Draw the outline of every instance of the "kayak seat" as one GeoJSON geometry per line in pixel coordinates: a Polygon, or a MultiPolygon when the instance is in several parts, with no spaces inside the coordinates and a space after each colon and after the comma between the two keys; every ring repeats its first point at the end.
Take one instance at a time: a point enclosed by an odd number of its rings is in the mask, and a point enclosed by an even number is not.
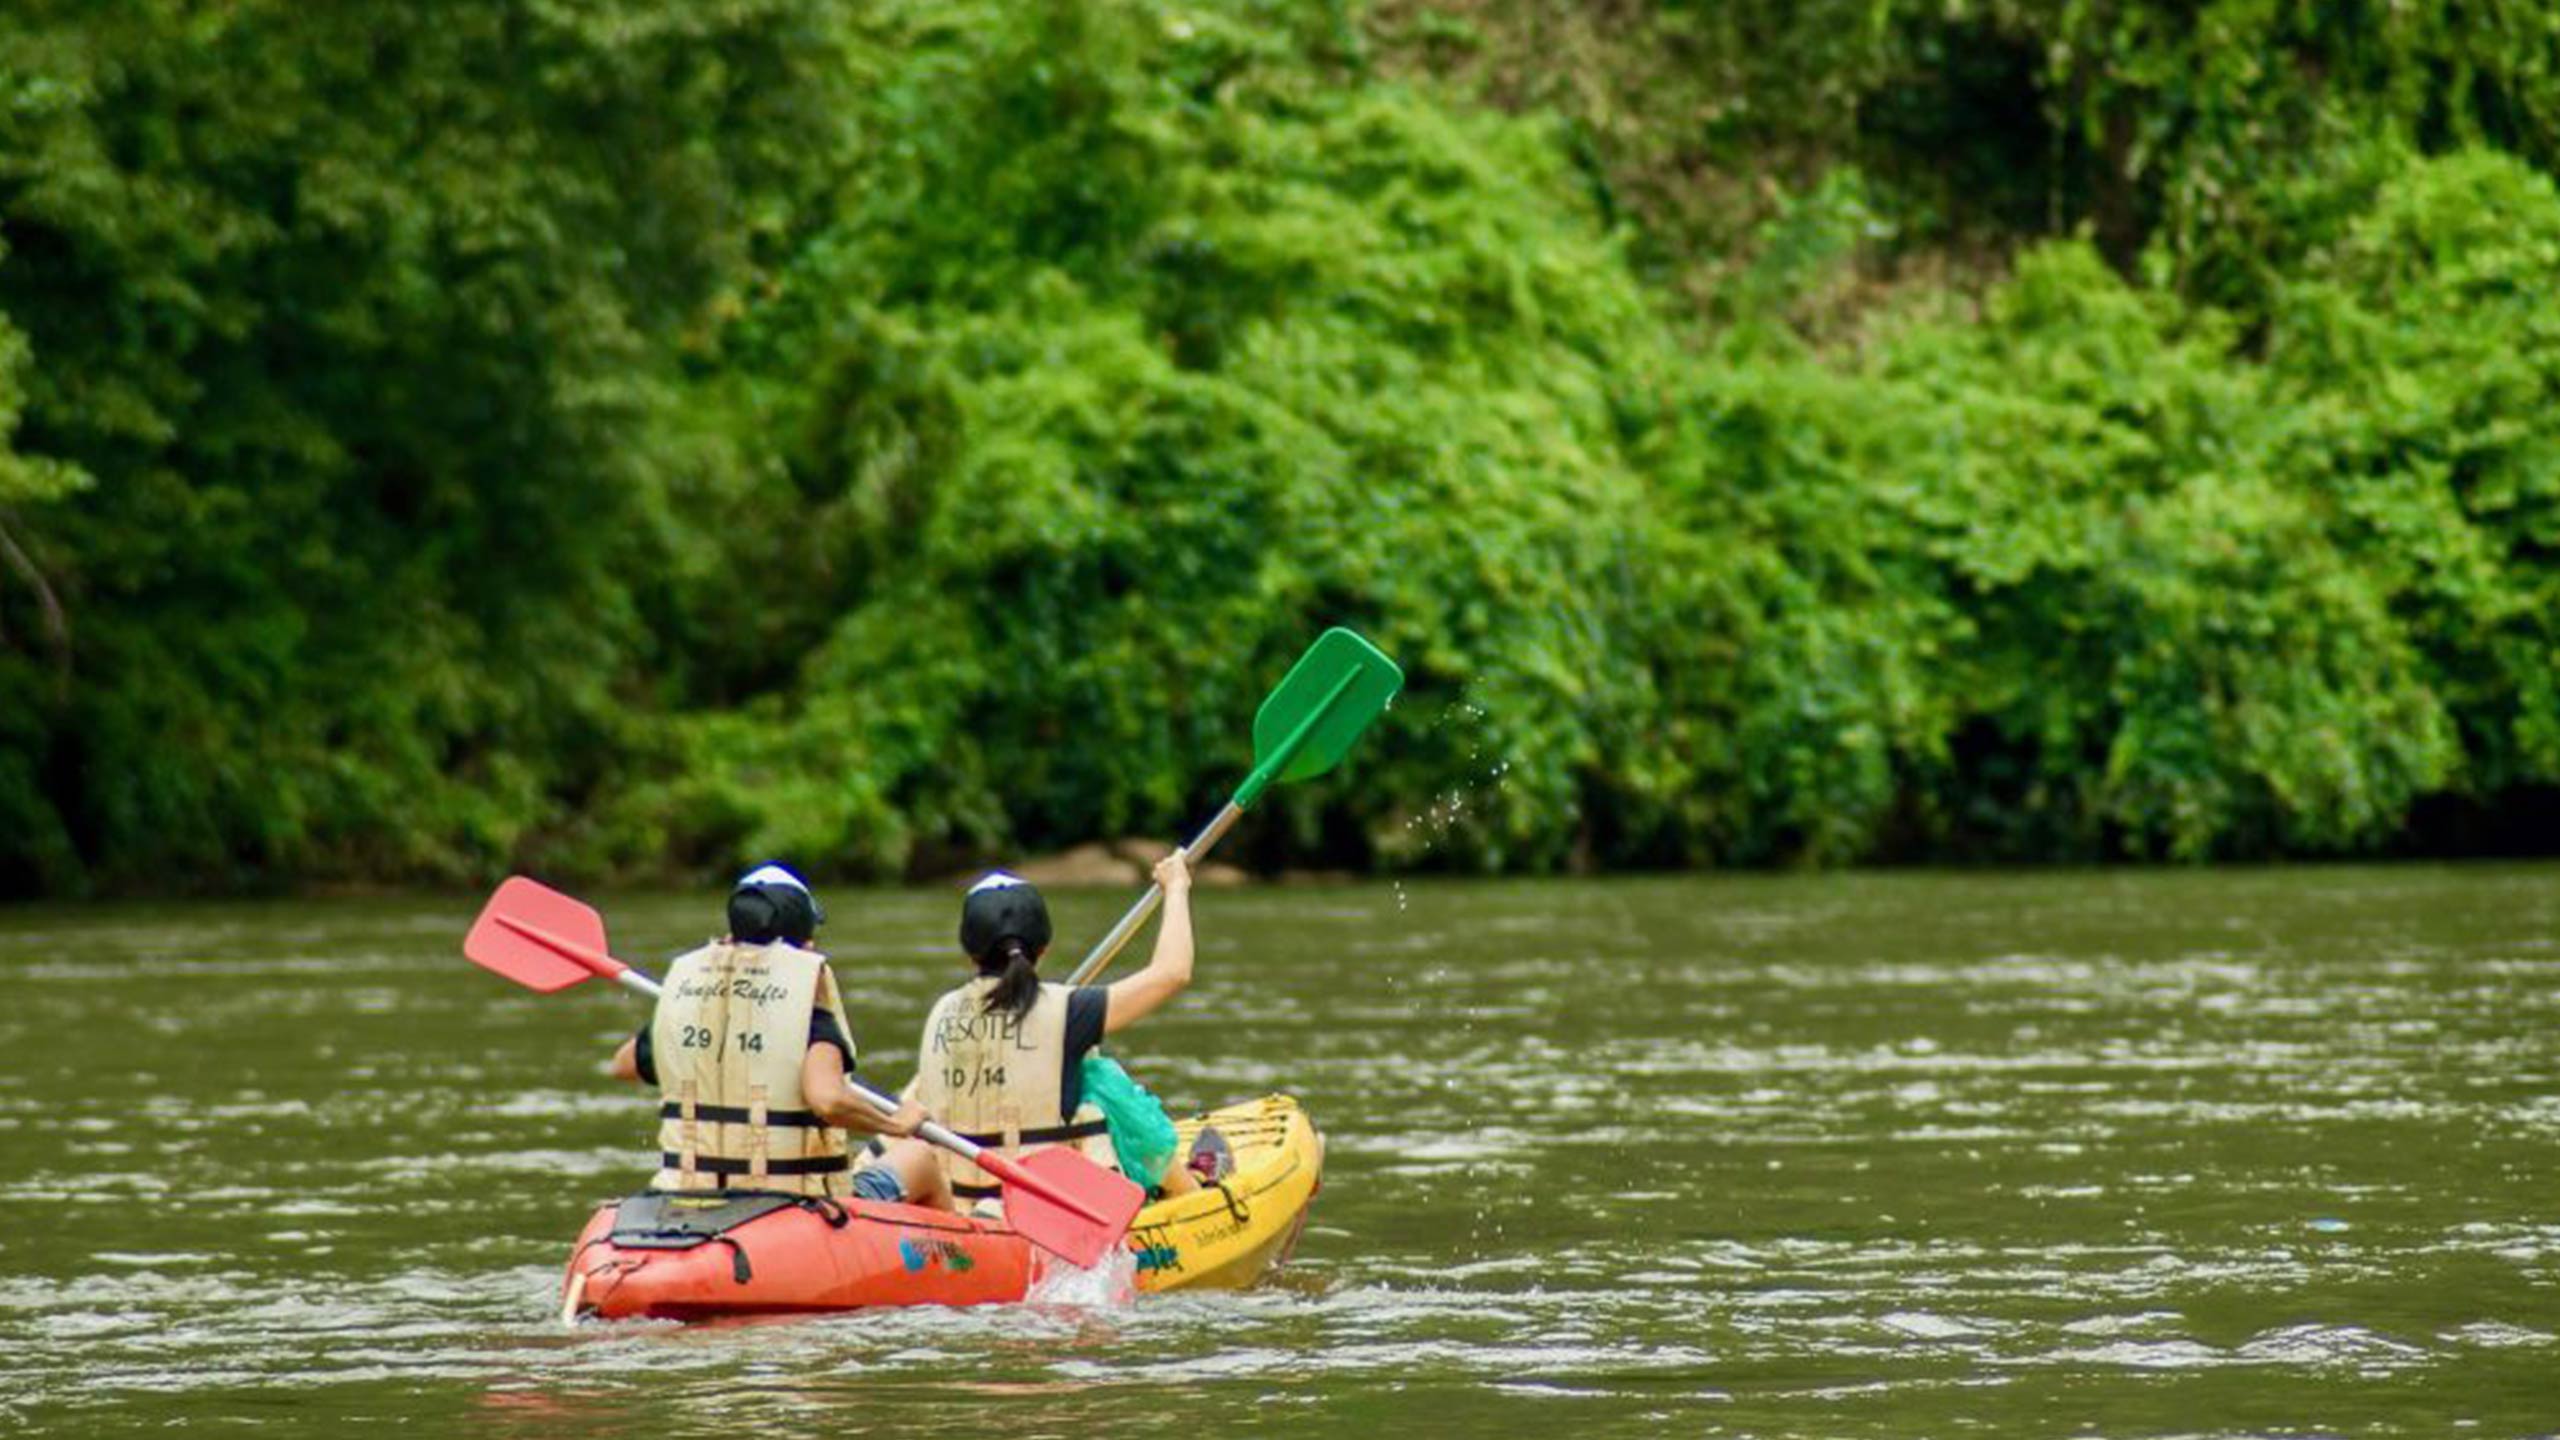
{"type": "Polygon", "coordinates": [[[732,1191],[709,1193],[645,1191],[619,1202],[610,1236],[611,1243],[624,1248],[682,1250],[710,1242],[747,1223],[784,1208],[807,1208],[825,1217],[833,1228],[841,1228],[848,1219],[841,1206],[820,1198],[772,1192],[732,1191]]]}
{"type": "Polygon", "coordinates": [[[1237,1163],[1233,1148],[1224,1135],[1213,1126],[1204,1125],[1199,1132],[1187,1158],[1187,1164],[1202,1185],[1215,1185],[1234,1173],[1237,1163]]]}

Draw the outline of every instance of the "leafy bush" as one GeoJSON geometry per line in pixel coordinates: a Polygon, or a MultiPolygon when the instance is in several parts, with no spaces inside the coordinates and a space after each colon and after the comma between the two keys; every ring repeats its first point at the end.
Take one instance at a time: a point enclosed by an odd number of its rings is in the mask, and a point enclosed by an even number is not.
{"type": "Polygon", "coordinates": [[[2560,198],[2550,178],[2503,154],[2475,151],[2404,167],[2337,244],[2317,255],[2287,287],[2269,355],[2290,481],[2328,511],[2331,528],[2428,661],[2428,683],[2457,725],[2464,757],[2458,788],[2480,799],[2560,781],[2560,537],[2560,320],[2549,300],[2560,288],[2560,198]]]}
{"type": "Polygon", "coordinates": [[[1631,361],[1668,364],[1663,332],[1537,128],[1455,113],[1400,87],[1308,89],[1301,62],[1242,25],[1170,31],[1135,11],[1056,6],[1018,24],[947,25],[921,6],[857,124],[886,142],[747,342],[780,397],[763,424],[799,438],[763,503],[803,511],[810,544],[760,597],[793,675],[787,700],[680,722],[675,775],[629,793],[616,854],[790,851],[888,871],[998,844],[1048,844],[1202,815],[1247,768],[1251,708],[1317,628],[1355,622],[1407,661],[1415,680],[1357,788],[1272,797],[1290,853],[1416,852],[1443,835],[1434,808],[1474,792],[1479,815],[1442,859],[1486,866],[1558,864],[1577,842],[1573,817],[1641,696],[1623,628],[1651,542],[1620,432],[1631,361]],[[989,223],[946,234],[959,197],[989,223]],[[1500,755],[1535,757],[1496,786],[1500,755]]]}
{"type": "Polygon", "coordinates": [[[490,0],[429,6],[28,2],[0,16],[0,306],[32,345],[20,449],[77,465],[99,483],[11,526],[69,615],[71,685],[41,694],[21,642],[44,586],[0,588],[11,761],[0,799],[0,888],[66,888],[85,876],[164,889],[297,877],[420,877],[468,874],[517,848],[620,724],[611,687],[634,642],[630,576],[651,563],[645,535],[666,479],[652,436],[668,416],[668,352],[742,269],[765,212],[829,173],[822,118],[834,83],[834,11],[767,0],[526,7],[490,0]]]}

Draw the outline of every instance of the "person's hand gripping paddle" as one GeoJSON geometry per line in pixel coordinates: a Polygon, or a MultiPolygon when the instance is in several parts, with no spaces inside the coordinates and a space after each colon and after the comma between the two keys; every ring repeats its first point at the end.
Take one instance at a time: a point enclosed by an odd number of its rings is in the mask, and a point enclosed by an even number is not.
{"type": "MultiPolygon", "coordinates": [[[[1182,850],[1187,860],[1197,864],[1271,784],[1321,775],[1334,767],[1357,738],[1402,688],[1402,669],[1368,641],[1349,629],[1335,627],[1321,634],[1264,700],[1254,719],[1255,765],[1230,800],[1182,850]]],[[[1152,885],[1070,974],[1068,985],[1085,985],[1103,970],[1156,910],[1164,896],[1160,885],[1152,885]]]]}
{"type": "MultiPolygon", "coordinates": [[[[958,1154],[995,1175],[1003,1186],[1007,1224],[1031,1242],[1081,1267],[1090,1268],[1120,1244],[1145,1197],[1140,1186],[1071,1150],[1053,1147],[1020,1162],[988,1150],[932,1121],[916,1132],[929,1143],[958,1154]]],[[[528,878],[515,876],[498,887],[464,940],[464,954],[474,962],[536,992],[551,993],[593,978],[606,978],[655,998],[658,982],[609,955],[603,919],[592,907],[528,878]]],[[[848,1074],[847,1084],[884,1115],[894,1115],[899,1107],[893,1099],[848,1074]]]]}

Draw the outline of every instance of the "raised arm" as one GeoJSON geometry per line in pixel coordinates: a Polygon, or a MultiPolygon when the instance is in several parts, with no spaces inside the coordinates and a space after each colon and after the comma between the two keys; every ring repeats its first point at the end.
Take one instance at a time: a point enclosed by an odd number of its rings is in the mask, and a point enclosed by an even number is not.
{"type": "Polygon", "coordinates": [[[1179,849],[1155,866],[1155,877],[1164,894],[1156,944],[1146,968],[1108,987],[1104,1034],[1112,1034],[1150,1014],[1187,987],[1192,977],[1194,954],[1193,926],[1189,903],[1190,875],[1186,857],[1179,849]]]}

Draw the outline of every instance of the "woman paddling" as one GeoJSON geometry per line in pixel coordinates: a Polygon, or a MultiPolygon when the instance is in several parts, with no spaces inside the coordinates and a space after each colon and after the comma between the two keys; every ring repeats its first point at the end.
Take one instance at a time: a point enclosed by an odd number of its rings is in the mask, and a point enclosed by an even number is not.
{"type": "MultiPolygon", "coordinates": [[[[1035,969],[1053,934],[1044,900],[1026,880],[998,871],[975,884],[964,899],[959,940],[976,975],[935,1002],[924,1024],[912,1100],[972,1140],[1018,1157],[1055,1145],[1072,1145],[1098,1163],[1120,1169],[1110,1121],[1089,1090],[1087,1061],[1101,1040],[1148,1016],[1184,989],[1191,979],[1194,952],[1187,861],[1178,851],[1154,867],[1165,905],[1153,954],[1144,970],[1108,986],[1070,986],[1041,982],[1035,969]]],[[[992,1177],[959,1156],[902,1140],[887,1152],[904,1169],[917,1158],[939,1166],[956,1201],[969,1202],[997,1196],[992,1177]]],[[[1198,1180],[1186,1167],[1172,1164],[1169,1143],[1151,1168],[1130,1177],[1171,1196],[1198,1189],[1198,1180]]],[[[1114,1073],[1125,1099],[1153,1112],[1140,1120],[1171,1131],[1158,1104],[1114,1073]]]]}
{"type": "Polygon", "coordinates": [[[659,1134],[660,1168],[649,1189],[657,1191],[754,1191],[947,1205],[934,1153],[917,1141],[915,1154],[852,1170],[844,1131],[908,1137],[926,1117],[925,1109],[909,1099],[894,1117],[882,1115],[845,1083],[855,1055],[835,977],[811,941],[825,915],[805,883],[786,867],[767,864],[742,877],[727,901],[728,934],[678,958],[667,972],[652,1022],[620,1046],[609,1067],[616,1077],[658,1086],[662,1093],[659,1134]]]}

